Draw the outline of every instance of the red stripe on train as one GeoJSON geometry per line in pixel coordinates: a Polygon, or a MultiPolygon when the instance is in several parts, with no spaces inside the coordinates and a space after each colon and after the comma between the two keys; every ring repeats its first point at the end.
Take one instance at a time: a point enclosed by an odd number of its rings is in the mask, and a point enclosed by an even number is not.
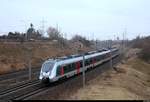
{"type": "Polygon", "coordinates": [[[65,68],[61,67],[61,75],[64,75],[64,69],[65,68]]]}
{"type": "Polygon", "coordinates": [[[96,62],[94,58],[92,61],[92,64],[96,64],[94,63],[96,62]]]}
{"type": "Polygon", "coordinates": [[[81,73],[80,72],[80,62],[77,62],[76,65],[77,70],[77,74],[81,73]]]}

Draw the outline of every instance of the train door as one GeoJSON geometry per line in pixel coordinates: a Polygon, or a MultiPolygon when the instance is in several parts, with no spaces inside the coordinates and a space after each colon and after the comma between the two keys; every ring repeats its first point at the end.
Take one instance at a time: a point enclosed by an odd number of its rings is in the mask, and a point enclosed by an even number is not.
{"type": "Polygon", "coordinates": [[[64,74],[64,68],[65,67],[61,66],[61,76],[65,75],[64,74]]]}
{"type": "Polygon", "coordinates": [[[92,59],[92,63],[93,67],[92,65],[93,69],[95,65],[94,65],[96,62],[95,58],[92,59]]]}
{"type": "Polygon", "coordinates": [[[80,72],[80,62],[76,62],[76,64],[77,74],[81,73],[80,72]]]}

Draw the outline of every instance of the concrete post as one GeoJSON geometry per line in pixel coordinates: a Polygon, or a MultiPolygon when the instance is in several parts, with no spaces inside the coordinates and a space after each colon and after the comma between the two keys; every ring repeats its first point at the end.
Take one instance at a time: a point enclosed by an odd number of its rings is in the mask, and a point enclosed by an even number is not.
{"type": "Polygon", "coordinates": [[[83,87],[85,87],[85,55],[83,53],[83,69],[82,73],[83,77],[83,87]]]}

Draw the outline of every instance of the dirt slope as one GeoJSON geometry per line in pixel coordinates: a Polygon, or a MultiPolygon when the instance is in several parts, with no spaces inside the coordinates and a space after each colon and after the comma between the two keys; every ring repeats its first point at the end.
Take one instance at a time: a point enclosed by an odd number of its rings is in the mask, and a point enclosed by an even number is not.
{"type": "MultiPolygon", "coordinates": [[[[32,67],[41,66],[41,65],[43,62],[45,60],[49,58],[60,57],[60,56],[64,56],[77,53],[76,49],[74,45],[76,44],[72,43],[67,46],[63,48],[61,48],[59,44],[51,42],[27,42],[23,43],[15,42],[14,43],[10,42],[11,43],[7,42],[7,43],[0,42],[0,66],[1,66],[0,70],[0,74],[3,74],[8,72],[20,70],[24,69],[28,67],[27,65],[28,53],[26,49],[28,45],[29,46],[32,47],[32,67]]],[[[85,51],[89,51],[91,48],[83,46],[82,50],[85,51]]]]}
{"type": "Polygon", "coordinates": [[[106,100],[104,99],[113,100],[137,100],[150,99],[150,64],[148,64],[146,63],[134,56],[135,57],[133,57],[129,59],[123,64],[121,64],[117,65],[117,71],[113,70],[113,69],[106,72],[101,75],[103,76],[98,76],[96,79],[89,81],[86,87],[82,89],[78,90],[78,92],[68,98],[69,99],[90,100],[106,100]]]}

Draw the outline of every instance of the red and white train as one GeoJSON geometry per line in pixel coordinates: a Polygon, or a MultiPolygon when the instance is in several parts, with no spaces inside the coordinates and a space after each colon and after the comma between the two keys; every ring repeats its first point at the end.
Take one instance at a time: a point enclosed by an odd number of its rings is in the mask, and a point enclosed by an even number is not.
{"type": "MultiPolygon", "coordinates": [[[[39,78],[42,82],[42,83],[49,82],[53,82],[57,81],[62,78],[67,78],[73,76],[82,72],[83,70],[83,56],[81,55],[70,55],[72,56],[67,56],[56,59],[49,59],[45,61],[42,65],[39,78]]],[[[84,54],[85,61],[85,65],[84,70],[86,70],[94,67],[101,64],[106,61],[110,60],[110,59],[115,57],[119,55],[118,49],[114,48],[110,49],[108,49],[89,52],[84,54]]]]}

